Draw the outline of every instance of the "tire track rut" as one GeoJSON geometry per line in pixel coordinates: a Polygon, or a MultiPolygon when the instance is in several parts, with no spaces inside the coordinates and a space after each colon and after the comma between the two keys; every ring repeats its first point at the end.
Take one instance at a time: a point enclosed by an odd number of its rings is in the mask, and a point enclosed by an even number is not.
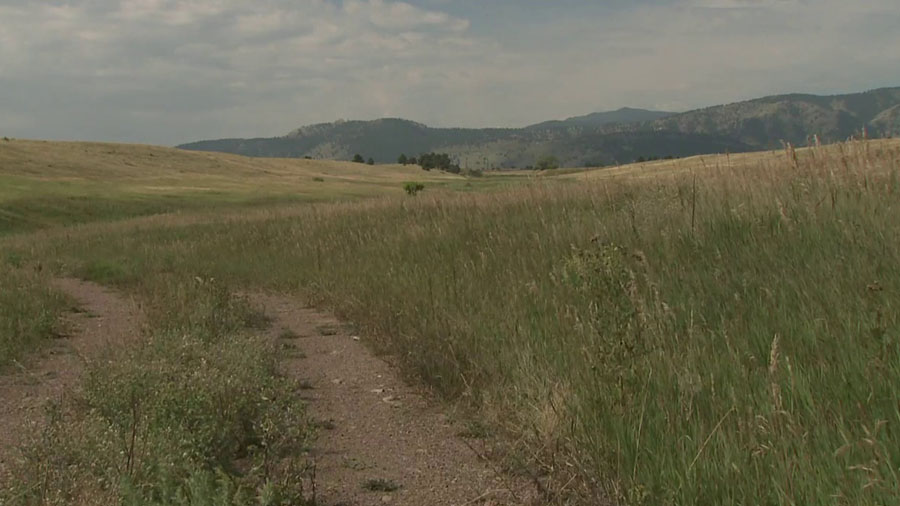
{"type": "Polygon", "coordinates": [[[533,490],[528,480],[499,474],[458,436],[460,429],[422,392],[404,383],[393,368],[375,355],[334,318],[324,313],[306,308],[285,296],[257,295],[252,297],[274,320],[272,335],[279,338],[287,352],[282,364],[286,374],[302,381],[308,388],[308,410],[321,429],[315,448],[317,496],[320,503],[329,506],[365,506],[387,504],[416,506],[511,505],[533,501],[533,490]]]}
{"type": "Polygon", "coordinates": [[[19,365],[19,370],[0,376],[0,475],[0,479],[9,479],[7,467],[20,456],[19,448],[43,427],[47,403],[59,400],[65,392],[77,387],[86,364],[102,355],[104,351],[135,339],[139,335],[142,319],[139,305],[133,300],[95,283],[69,278],[53,280],[54,287],[73,299],[79,309],[63,316],[63,324],[66,334],[50,344],[29,361],[28,366],[19,365]]]}

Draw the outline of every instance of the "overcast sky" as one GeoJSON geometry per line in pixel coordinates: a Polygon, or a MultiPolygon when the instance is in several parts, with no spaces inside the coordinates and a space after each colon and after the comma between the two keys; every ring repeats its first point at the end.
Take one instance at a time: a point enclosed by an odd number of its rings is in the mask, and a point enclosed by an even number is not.
{"type": "Polygon", "coordinates": [[[0,0],[0,135],[32,138],[121,141],[166,144],[221,137],[281,135],[301,125],[339,119],[408,118],[436,126],[517,126],[624,106],[679,110],[786,92],[836,93],[900,85],[900,0],[407,0],[0,0]]]}

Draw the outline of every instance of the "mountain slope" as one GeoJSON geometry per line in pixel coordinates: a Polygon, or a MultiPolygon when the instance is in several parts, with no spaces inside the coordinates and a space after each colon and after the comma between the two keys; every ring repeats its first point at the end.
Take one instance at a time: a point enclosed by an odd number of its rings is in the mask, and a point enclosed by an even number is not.
{"type": "Polygon", "coordinates": [[[308,156],[313,158],[350,160],[356,153],[372,158],[381,163],[395,162],[402,152],[413,156],[454,145],[481,144],[507,138],[516,133],[515,129],[449,129],[431,128],[416,122],[400,119],[386,118],[372,121],[339,121],[302,127],[283,137],[251,139],[227,139],[195,142],[177,147],[191,150],[220,151],[251,156],[282,157],[299,157],[308,156]]]}
{"type": "Polygon", "coordinates": [[[622,125],[642,123],[660,119],[671,115],[674,113],[624,107],[614,111],[592,113],[587,115],[574,117],[563,120],[553,120],[539,123],[525,128],[531,130],[554,128],[583,127],[602,127],[610,125],[622,125]]]}
{"type": "Polygon", "coordinates": [[[879,113],[873,120],[869,122],[870,127],[874,128],[875,130],[892,136],[896,134],[900,133],[900,103],[879,113]]]}
{"type": "Polygon", "coordinates": [[[900,102],[900,88],[885,88],[862,93],[831,96],[823,96],[796,94],[774,96],[687,112],[660,119],[652,123],[652,129],[704,134],[714,133],[730,137],[755,148],[778,148],[782,141],[805,145],[809,136],[818,135],[823,142],[838,141],[861,133],[862,128],[868,128],[870,135],[879,136],[892,133],[896,128],[896,107],[900,102]],[[890,110],[895,110],[892,117],[890,110]]]}
{"type": "Polygon", "coordinates": [[[371,121],[341,121],[302,127],[282,137],[253,139],[228,139],[199,142],[178,146],[183,149],[226,152],[251,156],[280,157],[305,157],[347,160],[358,154],[381,163],[396,161],[401,153],[412,156],[431,151],[447,152],[462,166],[472,168],[529,167],[544,156],[553,155],[565,166],[588,166],[630,162],[641,157],[685,156],[711,153],[748,151],[781,147],[782,141],[802,145],[815,134],[824,142],[841,140],[867,129],[871,136],[884,136],[900,130],[900,88],[886,88],[855,94],[824,96],[796,94],[774,96],[676,114],[628,108],[538,124],[519,129],[488,129],[434,128],[404,119],[388,118],[371,121]]]}

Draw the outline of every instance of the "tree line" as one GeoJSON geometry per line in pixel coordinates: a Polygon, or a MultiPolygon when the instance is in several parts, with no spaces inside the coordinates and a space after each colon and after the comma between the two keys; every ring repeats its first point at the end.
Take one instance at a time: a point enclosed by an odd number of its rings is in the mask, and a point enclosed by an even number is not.
{"type": "Polygon", "coordinates": [[[355,163],[365,163],[369,165],[374,165],[375,163],[374,159],[370,156],[367,161],[363,157],[363,156],[357,153],[353,158],[352,161],[355,163]]]}
{"type": "Polygon", "coordinates": [[[397,161],[402,165],[419,165],[424,170],[429,171],[435,169],[451,173],[457,174],[461,172],[461,167],[453,162],[449,154],[445,153],[432,153],[421,154],[418,158],[412,157],[408,158],[405,154],[401,154],[397,161]]]}
{"type": "MultiPolygon", "coordinates": [[[[458,163],[455,163],[449,154],[432,152],[423,154],[418,157],[409,157],[405,154],[401,154],[398,158],[397,162],[402,165],[418,165],[424,170],[429,171],[435,169],[454,174],[460,174],[462,170],[458,163]]],[[[560,164],[557,158],[551,155],[540,158],[534,167],[530,166],[527,169],[546,170],[553,170],[559,168],[560,164]]],[[[352,161],[356,163],[366,163],[369,165],[374,165],[374,159],[370,157],[367,161],[362,155],[357,154],[353,157],[352,161]]]]}

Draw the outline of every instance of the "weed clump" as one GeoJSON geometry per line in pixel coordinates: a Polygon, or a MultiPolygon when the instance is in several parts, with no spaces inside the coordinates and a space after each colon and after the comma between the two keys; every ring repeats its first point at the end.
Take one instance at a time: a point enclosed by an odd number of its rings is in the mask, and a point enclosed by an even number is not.
{"type": "Polygon", "coordinates": [[[363,488],[369,491],[376,492],[394,492],[400,489],[402,487],[392,480],[382,479],[369,479],[363,483],[363,488]]]}
{"type": "Polygon", "coordinates": [[[51,288],[46,278],[38,273],[21,268],[24,264],[22,257],[14,253],[8,253],[5,263],[0,263],[0,369],[4,368],[20,358],[25,353],[37,349],[45,342],[59,334],[59,317],[68,305],[64,296],[51,288]]]}
{"type": "Polygon", "coordinates": [[[279,375],[272,343],[246,332],[250,308],[241,309],[241,299],[226,298],[218,287],[212,289],[208,284],[191,283],[177,286],[196,303],[185,307],[156,307],[163,319],[156,321],[141,345],[117,352],[89,367],[81,391],[53,408],[47,427],[37,441],[26,449],[25,460],[15,474],[25,479],[0,493],[0,502],[58,504],[104,501],[132,504],[170,504],[184,502],[206,504],[217,498],[229,498],[224,504],[305,504],[306,464],[302,453],[312,432],[302,405],[292,396],[297,387],[279,375]]]}

